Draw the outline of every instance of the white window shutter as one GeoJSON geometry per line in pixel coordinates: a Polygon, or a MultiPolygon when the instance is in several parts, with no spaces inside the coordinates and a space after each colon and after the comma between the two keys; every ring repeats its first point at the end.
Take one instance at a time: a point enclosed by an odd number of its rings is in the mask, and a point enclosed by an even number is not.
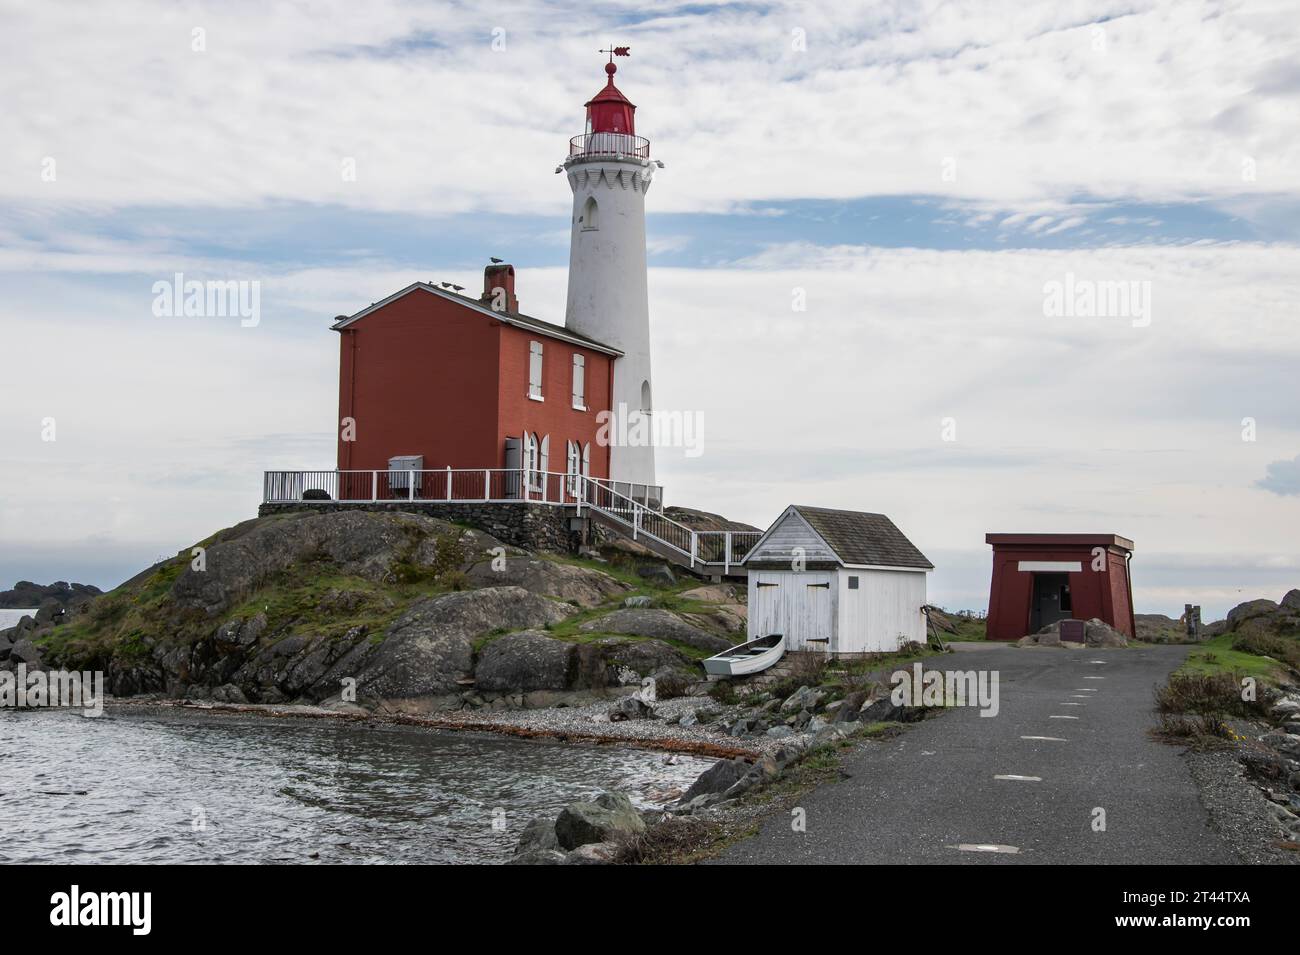
{"type": "Polygon", "coordinates": [[[585,409],[585,358],[580,354],[574,354],[573,362],[572,406],[577,409],[585,409]]]}
{"type": "Polygon", "coordinates": [[[590,477],[590,457],[591,445],[588,443],[584,445],[582,453],[582,474],[587,477],[590,477]]]}
{"type": "Polygon", "coordinates": [[[549,434],[542,438],[540,446],[540,460],[539,471],[543,473],[549,472],[549,434]]]}
{"type": "Polygon", "coordinates": [[[529,377],[529,395],[533,397],[542,397],[542,372],[543,350],[542,342],[530,341],[529,377]]]}

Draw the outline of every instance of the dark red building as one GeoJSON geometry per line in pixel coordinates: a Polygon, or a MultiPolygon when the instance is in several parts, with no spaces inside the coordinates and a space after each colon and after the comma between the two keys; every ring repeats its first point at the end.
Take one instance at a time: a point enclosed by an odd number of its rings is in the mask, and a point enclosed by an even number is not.
{"type": "Polygon", "coordinates": [[[1132,638],[1135,634],[1129,562],[1134,546],[1132,541],[1114,534],[1007,534],[987,533],[985,541],[993,546],[993,566],[986,634],[991,639],[1015,640],[1062,619],[1099,619],[1132,638]]]}
{"type": "MultiPolygon", "coordinates": [[[[446,482],[434,470],[514,469],[527,473],[583,473],[599,479],[609,476],[609,448],[598,443],[599,414],[610,409],[613,366],[621,351],[519,311],[512,265],[487,266],[482,297],[477,299],[426,283],[414,284],[331,326],[340,333],[339,436],[336,464],[340,472],[394,471],[392,493],[378,496],[405,496],[402,471],[424,472],[416,497],[441,497],[446,482]]],[[[518,488],[492,487],[493,498],[521,496],[518,488]]],[[[369,497],[369,488],[341,488],[340,497],[369,497]]],[[[560,479],[551,478],[546,497],[555,501],[560,479]]],[[[467,473],[455,479],[473,483],[478,477],[467,473]]],[[[520,480],[494,473],[492,481],[520,480]]],[[[356,481],[372,480],[359,472],[356,481]]]]}

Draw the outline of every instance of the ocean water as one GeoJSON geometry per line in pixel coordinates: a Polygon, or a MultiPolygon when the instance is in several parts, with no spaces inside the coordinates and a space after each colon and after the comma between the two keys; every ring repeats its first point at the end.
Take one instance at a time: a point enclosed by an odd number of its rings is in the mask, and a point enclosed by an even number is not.
{"type": "Polygon", "coordinates": [[[490,735],[398,727],[372,727],[336,720],[282,719],[155,708],[110,708],[98,719],[58,710],[0,710],[0,863],[491,863],[507,861],[526,823],[535,816],[555,814],[566,804],[610,788],[627,793],[640,805],[663,805],[714,761],[625,748],[527,741],[490,735]]]}
{"type": "Polygon", "coordinates": [[[0,608],[0,631],[16,625],[23,616],[35,616],[36,609],[6,609],[0,608]]]}

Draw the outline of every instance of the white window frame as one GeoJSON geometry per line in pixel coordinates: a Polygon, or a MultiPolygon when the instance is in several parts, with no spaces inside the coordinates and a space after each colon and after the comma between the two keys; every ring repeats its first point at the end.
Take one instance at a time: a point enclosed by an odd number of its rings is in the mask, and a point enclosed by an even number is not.
{"type": "Polygon", "coordinates": [[[529,375],[528,396],[531,400],[544,401],[542,382],[543,382],[543,355],[544,351],[542,342],[535,340],[531,340],[529,346],[529,375]]]}
{"type": "Polygon", "coordinates": [[[566,441],[566,466],[568,494],[573,497],[577,497],[579,492],[581,464],[581,454],[578,442],[574,441],[566,441]]]}
{"type": "Polygon", "coordinates": [[[574,353],[572,368],[572,406],[575,410],[586,411],[585,398],[585,356],[579,353],[574,353]]]}

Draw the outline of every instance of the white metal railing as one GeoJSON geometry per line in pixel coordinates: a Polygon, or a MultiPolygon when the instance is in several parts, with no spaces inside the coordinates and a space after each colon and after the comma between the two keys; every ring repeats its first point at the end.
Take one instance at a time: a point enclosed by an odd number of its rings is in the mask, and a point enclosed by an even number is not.
{"type": "Polygon", "coordinates": [[[590,507],[621,524],[633,540],[645,536],[671,549],[692,567],[721,564],[725,573],[729,572],[732,565],[742,563],[744,557],[762,535],[756,531],[697,531],[617,491],[606,482],[596,479],[584,478],[583,506],[590,507]]]}
{"type": "Polygon", "coordinates": [[[434,470],[264,471],[264,504],[285,504],[320,501],[347,504],[395,502],[446,503],[509,503],[526,502],[564,506],[589,507],[613,521],[635,541],[643,536],[667,548],[689,566],[722,566],[727,573],[733,564],[740,564],[761,535],[758,531],[697,531],[662,514],[662,487],[626,484],[571,473],[514,469],[444,469],[434,470]]]}
{"type": "Polygon", "coordinates": [[[527,501],[558,505],[576,505],[581,491],[580,476],[558,472],[529,471],[518,469],[445,469],[434,470],[264,471],[264,503],[332,502],[342,504],[414,501],[425,503],[452,502],[512,502],[527,501]]]}

